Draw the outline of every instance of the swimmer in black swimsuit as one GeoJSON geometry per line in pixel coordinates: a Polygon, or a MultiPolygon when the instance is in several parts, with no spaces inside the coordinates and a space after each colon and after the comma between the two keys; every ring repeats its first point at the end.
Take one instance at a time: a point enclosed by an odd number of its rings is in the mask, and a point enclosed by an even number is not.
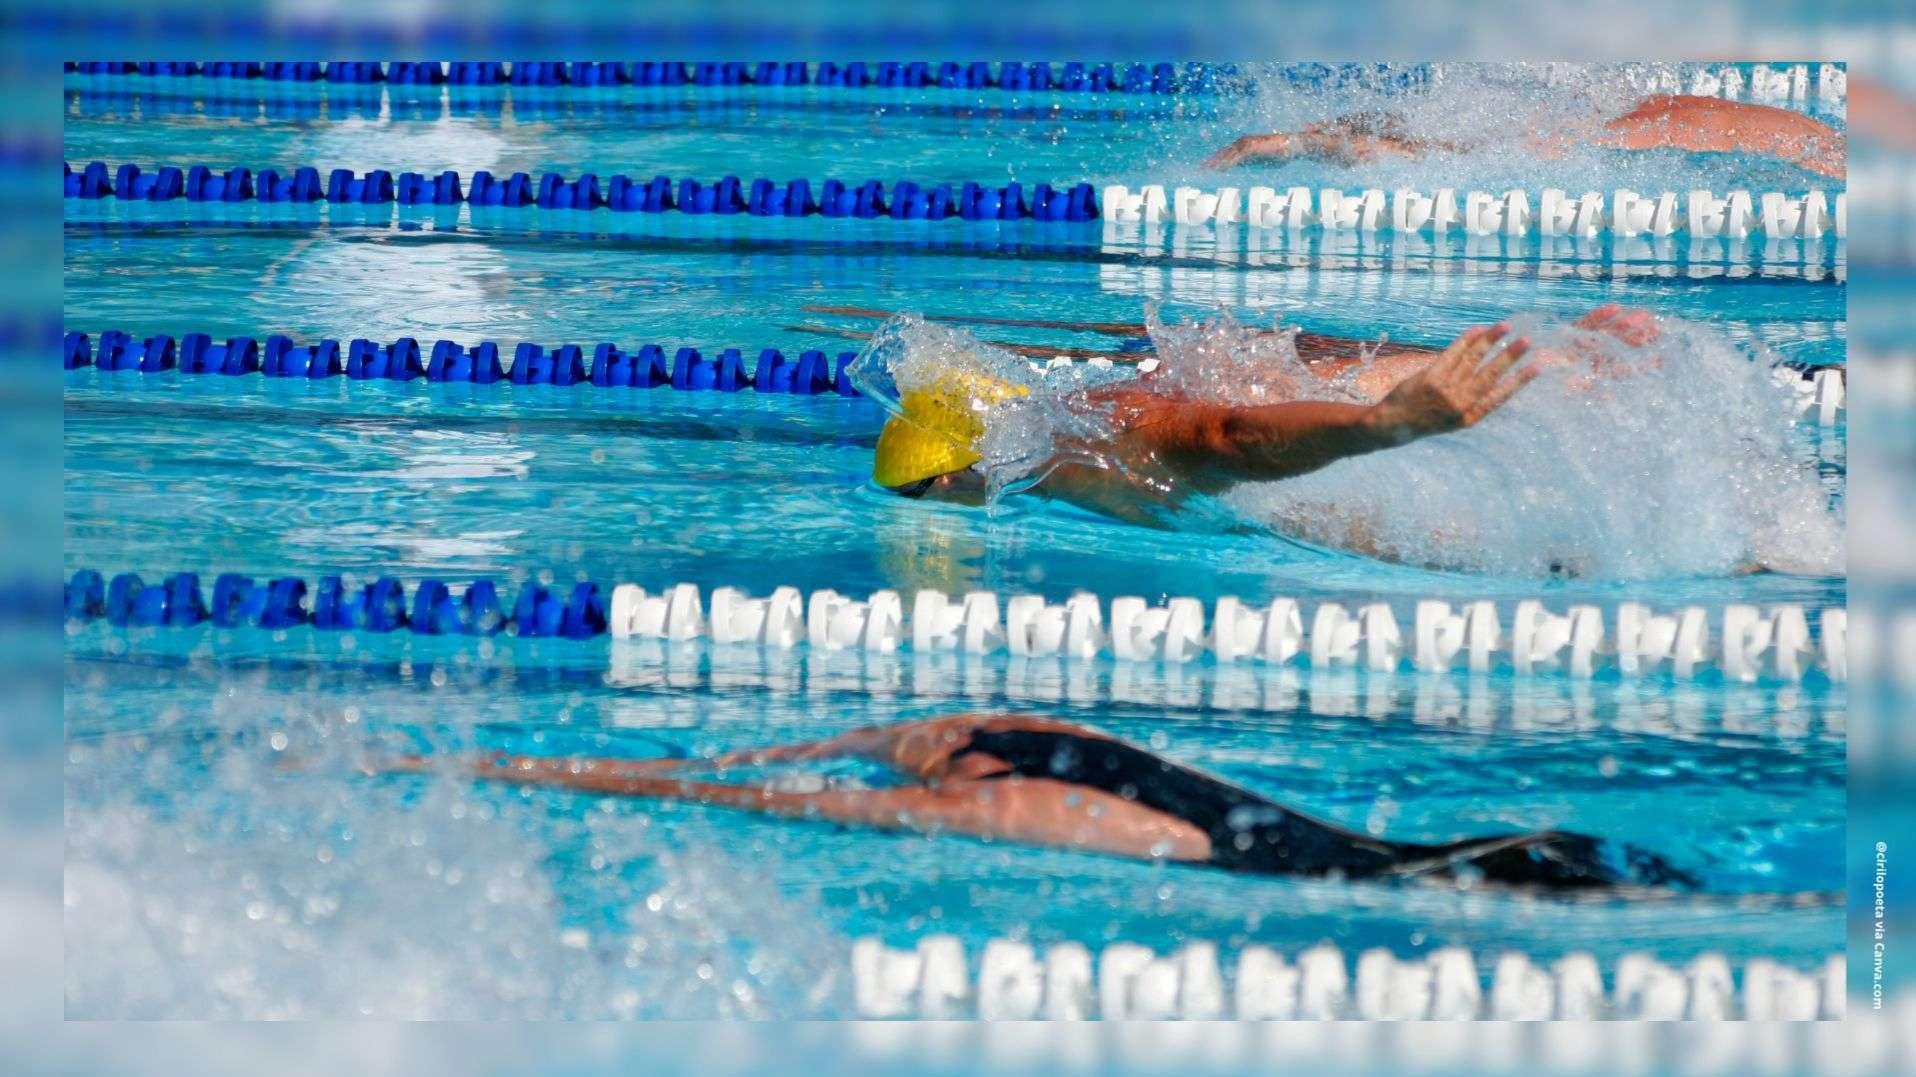
{"type": "MultiPolygon", "coordinates": [[[[673,777],[690,761],[495,757],[461,760],[457,767],[481,778],[623,796],[675,799],[884,829],[960,833],[980,838],[1208,865],[1253,874],[1477,881],[1564,891],[1627,887],[1697,887],[1697,880],[1654,854],[1570,832],[1544,831],[1431,845],[1382,840],[1303,815],[1258,795],[1086,727],[1032,716],[961,716],[859,730],[827,740],[730,754],[700,765],[714,770],[857,757],[882,764],[915,782],[894,788],[795,790],[673,777]]],[[[411,756],[372,770],[434,773],[446,764],[411,756]]]]}

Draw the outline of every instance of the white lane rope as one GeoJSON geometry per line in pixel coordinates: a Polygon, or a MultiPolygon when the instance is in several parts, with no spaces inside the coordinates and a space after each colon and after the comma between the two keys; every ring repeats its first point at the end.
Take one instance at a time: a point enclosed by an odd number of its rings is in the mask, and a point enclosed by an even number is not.
{"type": "Polygon", "coordinates": [[[1173,596],[1158,604],[1135,595],[1104,600],[1084,592],[1055,603],[1040,595],[920,590],[908,600],[889,588],[860,598],[823,588],[806,595],[789,585],[759,597],[733,587],[714,588],[709,599],[691,583],[653,591],[625,582],[612,589],[607,626],[614,639],[701,640],[785,650],[804,644],[815,652],[1008,654],[1017,657],[1187,665],[1305,667],[1317,672],[1360,670],[1380,674],[1409,670],[1425,673],[1511,671],[1520,676],[1551,674],[1584,681],[1602,675],[1687,681],[1714,674],[1729,682],[1847,680],[1847,611],[1836,607],[1812,610],[1793,604],[1733,604],[1714,611],[1696,605],[1665,613],[1631,601],[1609,610],[1585,603],[1556,610],[1533,598],[1504,610],[1492,601],[1419,600],[1407,625],[1387,603],[1307,605],[1286,597],[1253,604],[1226,595],[1207,606],[1197,598],[1173,596]]]}
{"type": "Polygon", "coordinates": [[[1497,953],[1484,970],[1469,951],[1453,946],[1408,959],[1381,948],[1363,951],[1354,963],[1328,942],[1288,958],[1266,947],[1245,947],[1227,964],[1214,944],[1196,941],[1166,955],[1132,942],[1111,942],[1095,954],[1080,943],[1057,943],[1041,951],[1024,940],[990,939],[973,965],[957,937],[933,934],[906,951],[889,948],[875,938],[858,939],[851,954],[855,1006],[860,1016],[884,1018],[1084,1019],[1389,1020],[1811,1020],[1840,1018],[1844,1015],[1846,962],[1840,953],[1809,970],[1761,957],[1744,962],[1739,975],[1725,956],[1709,952],[1676,967],[1639,952],[1618,958],[1607,983],[1597,959],[1579,951],[1545,963],[1518,952],[1497,953]]]}

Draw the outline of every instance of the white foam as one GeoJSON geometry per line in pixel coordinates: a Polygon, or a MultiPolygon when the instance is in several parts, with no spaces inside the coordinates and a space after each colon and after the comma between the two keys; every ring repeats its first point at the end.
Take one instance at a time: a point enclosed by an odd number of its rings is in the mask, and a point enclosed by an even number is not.
{"type": "Polygon", "coordinates": [[[1522,319],[1516,330],[1533,340],[1533,353],[1577,354],[1568,365],[1552,366],[1501,410],[1474,428],[1343,461],[1289,481],[1240,485],[1225,501],[1243,516],[1307,541],[1414,564],[1499,575],[1540,577],[1564,571],[1587,577],[1628,579],[1688,575],[1725,575],[1772,563],[1795,571],[1834,575],[1843,571],[1842,527],[1812,468],[1794,446],[1788,397],[1771,384],[1760,357],[1755,361],[1708,328],[1667,320],[1656,344],[1636,349],[1603,335],[1522,319]]]}

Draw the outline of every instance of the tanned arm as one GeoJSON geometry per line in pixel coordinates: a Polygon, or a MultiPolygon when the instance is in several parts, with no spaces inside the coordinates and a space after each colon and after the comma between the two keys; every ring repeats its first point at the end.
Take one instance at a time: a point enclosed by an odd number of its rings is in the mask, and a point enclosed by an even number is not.
{"type": "Polygon", "coordinates": [[[1238,482],[1280,479],[1308,473],[1344,458],[1402,445],[1423,437],[1461,429],[1482,420],[1537,374],[1535,367],[1517,368],[1529,345],[1518,339],[1484,361],[1509,332],[1505,325],[1468,330],[1427,367],[1399,383],[1374,405],[1303,401],[1251,407],[1192,402],[1157,395],[1141,387],[1126,387],[1113,394],[1117,420],[1127,440],[1200,490],[1214,492],[1238,482]]]}
{"type": "MultiPolygon", "coordinates": [[[[1583,140],[1609,148],[1636,150],[1672,148],[1698,152],[1745,152],[1769,155],[1838,180],[1846,174],[1846,135],[1813,118],[1786,108],[1693,95],[1656,95],[1640,100],[1629,113],[1606,121],[1597,131],[1562,125],[1528,133],[1529,149],[1556,157],[1583,140]]],[[[1225,169],[1248,163],[1271,164],[1303,156],[1350,163],[1391,156],[1416,158],[1432,148],[1457,153],[1468,146],[1414,137],[1400,117],[1361,113],[1287,132],[1247,135],[1221,149],[1204,163],[1206,168],[1225,169]]]]}
{"type": "Polygon", "coordinates": [[[1603,133],[1594,140],[1599,145],[1634,150],[1669,148],[1698,152],[1744,152],[1769,155],[1831,178],[1841,179],[1846,173],[1846,137],[1828,125],[1794,110],[1754,103],[1687,95],[1659,95],[1644,99],[1629,113],[1605,123],[1603,133]]]}
{"type": "MultiPolygon", "coordinates": [[[[1103,736],[1069,724],[1016,716],[961,716],[898,728],[859,731],[849,754],[865,755],[889,741],[898,749],[896,761],[938,772],[928,784],[886,789],[858,789],[800,792],[671,777],[616,761],[557,760],[528,757],[471,757],[446,761],[410,757],[367,769],[370,773],[462,771],[476,778],[608,796],[685,801],[784,817],[925,833],[957,833],[985,839],[1106,853],[1139,858],[1203,861],[1211,854],[1209,837],[1191,823],[1105,792],[1055,780],[1004,775],[1002,763],[955,771],[945,765],[948,746],[962,745],[974,728],[1034,728],[1103,736]]],[[[740,759],[817,757],[819,753],[772,750],[737,754],[740,759]]],[[[791,747],[813,750],[831,742],[791,747]]]]}

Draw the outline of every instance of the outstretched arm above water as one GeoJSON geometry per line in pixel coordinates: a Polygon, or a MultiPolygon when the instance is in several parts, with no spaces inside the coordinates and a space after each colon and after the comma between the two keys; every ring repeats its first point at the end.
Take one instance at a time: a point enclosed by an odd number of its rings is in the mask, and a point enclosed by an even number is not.
{"type": "MultiPolygon", "coordinates": [[[[1790,109],[1693,95],[1656,95],[1638,102],[1631,111],[1590,130],[1556,128],[1512,132],[1524,138],[1530,151],[1555,156],[1579,141],[1614,149],[1643,150],[1667,148],[1699,152],[1742,152],[1772,156],[1829,177],[1840,178],[1845,174],[1846,141],[1843,135],[1822,122],[1790,109]]],[[[1289,131],[1242,136],[1212,156],[1205,166],[1220,169],[1247,163],[1275,163],[1303,156],[1352,163],[1387,157],[1419,157],[1432,150],[1458,152],[1466,146],[1412,135],[1402,117],[1395,114],[1359,113],[1289,131]]]]}
{"type": "Polygon", "coordinates": [[[1211,856],[1211,839],[1189,822],[1103,790],[1047,778],[1014,776],[1006,764],[981,753],[963,753],[974,733],[1016,731],[1061,734],[1087,741],[1110,739],[1100,732],[1064,722],[1032,716],[967,714],[860,730],[824,740],[739,752],[696,763],[685,760],[558,759],[526,756],[463,757],[451,762],[410,755],[363,768],[369,773],[433,773],[446,770],[513,784],[565,788],[599,795],[686,801],[785,817],[926,833],[948,832],[982,838],[1148,859],[1201,862],[1211,856]],[[875,761],[920,782],[892,788],[799,791],[674,776],[689,764],[711,770],[852,757],[875,761]]]}
{"type": "MultiPolygon", "coordinates": [[[[1155,391],[1149,383],[1118,386],[1107,394],[1128,448],[1152,456],[1198,490],[1212,493],[1239,482],[1282,479],[1314,471],[1343,458],[1399,446],[1424,437],[1465,428],[1482,420],[1537,375],[1535,366],[1520,366],[1529,344],[1520,338],[1497,350],[1509,331],[1503,324],[1468,330],[1426,367],[1396,384],[1373,405],[1300,401],[1250,407],[1189,401],[1155,391]]],[[[1051,492],[1068,496],[1069,469],[1061,469],[1051,492]]]]}
{"type": "Polygon", "coordinates": [[[1691,95],[1657,95],[1639,102],[1631,112],[1605,123],[1602,133],[1591,139],[1596,145],[1635,150],[1666,148],[1698,152],[1743,152],[1776,157],[1822,175],[1840,179],[1846,172],[1846,138],[1825,123],[1793,110],[1758,104],[1691,95]]]}
{"type": "Polygon", "coordinates": [[[1457,144],[1413,136],[1403,115],[1389,112],[1360,112],[1309,125],[1292,132],[1278,132],[1240,137],[1206,161],[1206,168],[1227,168],[1246,163],[1275,163],[1299,157],[1317,158],[1349,163],[1369,161],[1384,157],[1418,157],[1432,148],[1454,153],[1464,148],[1457,144]]]}

